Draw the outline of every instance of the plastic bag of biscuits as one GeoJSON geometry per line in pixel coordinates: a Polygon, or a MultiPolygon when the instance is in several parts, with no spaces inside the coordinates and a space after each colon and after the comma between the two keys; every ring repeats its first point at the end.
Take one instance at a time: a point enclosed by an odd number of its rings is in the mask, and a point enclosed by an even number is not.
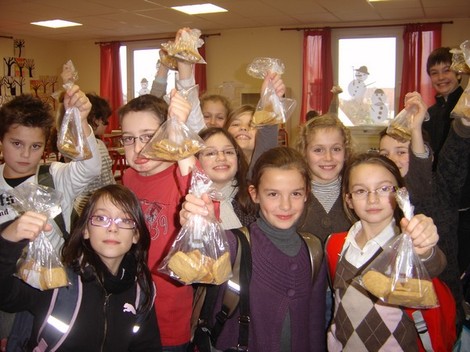
{"type": "MultiPolygon", "coordinates": [[[[17,263],[17,269],[16,276],[28,284],[40,290],[45,290],[69,285],[68,277],[65,269],[45,232],[41,232],[37,238],[29,243],[17,263]]],[[[24,183],[8,192],[15,198],[15,208],[20,213],[27,211],[32,211],[47,214],[48,218],[52,219],[61,213],[61,206],[62,194],[54,189],[33,183],[24,183]]]]}
{"type": "MultiPolygon", "coordinates": [[[[187,158],[192,155],[195,155],[205,147],[205,143],[198,134],[189,129],[185,124],[174,117],[169,116],[167,120],[163,123],[151,139],[145,146],[140,153],[141,156],[151,159],[157,159],[169,161],[178,161],[187,158]]],[[[195,86],[186,90],[180,90],[179,93],[186,97],[199,87],[195,86]]],[[[168,99],[165,95],[164,99],[168,99]]]]}
{"type": "Polygon", "coordinates": [[[169,56],[192,63],[206,64],[206,62],[198,50],[205,43],[200,37],[202,32],[198,29],[184,28],[178,30],[174,41],[169,41],[161,45],[164,50],[166,51],[169,56]]]}
{"type": "MultiPolygon", "coordinates": [[[[58,130],[57,146],[59,151],[63,156],[72,160],[85,160],[91,158],[92,154],[85,134],[81,124],[80,111],[76,106],[66,109],[58,130]]],[[[64,89],[70,89],[78,78],[78,74],[71,60],[70,60],[63,66],[63,70],[61,75],[64,89]]]]}
{"type": "MultiPolygon", "coordinates": [[[[285,123],[287,119],[295,109],[296,103],[295,99],[281,98],[277,95],[273,85],[270,81],[262,92],[255,111],[252,122],[256,126],[273,125],[285,123]]],[[[256,78],[263,79],[270,73],[276,73],[280,75],[284,73],[285,67],[282,61],[276,58],[262,57],[254,59],[247,67],[247,73],[251,76],[256,78]]]]}
{"type": "MultiPolygon", "coordinates": [[[[456,117],[470,119],[470,81],[469,81],[464,91],[461,95],[457,103],[451,113],[451,116],[455,118],[456,117]]],[[[467,67],[470,67],[470,40],[465,40],[460,46],[462,53],[466,63],[467,67]]]]}
{"type": "MultiPolygon", "coordinates": [[[[363,271],[359,279],[360,284],[371,293],[384,302],[392,305],[396,305],[413,308],[425,309],[439,306],[438,299],[431,279],[423,263],[419,257],[414,251],[411,237],[404,232],[391,241],[383,250],[363,271]]],[[[413,215],[413,208],[409,200],[408,192],[405,187],[396,191],[397,202],[407,218],[411,219],[413,215]]]]}
{"type": "Polygon", "coordinates": [[[417,111],[414,106],[407,109],[403,109],[391,120],[389,125],[386,131],[387,135],[394,136],[397,140],[407,141],[411,140],[411,123],[413,118],[417,111]]]}
{"type": "MultiPolygon", "coordinates": [[[[181,229],[168,253],[158,268],[159,271],[164,273],[186,285],[197,283],[220,285],[232,277],[232,269],[228,242],[225,233],[220,224],[216,219],[210,219],[197,215],[192,215],[181,229]]],[[[212,181],[201,171],[196,169],[192,172],[190,192],[200,197],[203,193],[210,193],[212,198],[220,199],[220,195],[212,189],[212,181]]]]}

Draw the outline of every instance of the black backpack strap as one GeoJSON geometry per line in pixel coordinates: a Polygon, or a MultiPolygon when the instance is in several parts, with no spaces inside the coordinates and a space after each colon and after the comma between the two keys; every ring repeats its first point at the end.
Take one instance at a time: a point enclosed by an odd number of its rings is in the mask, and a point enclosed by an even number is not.
{"type": "Polygon", "coordinates": [[[240,268],[240,300],[239,305],[240,309],[239,324],[239,332],[238,345],[237,347],[244,351],[248,351],[249,331],[249,326],[251,317],[249,297],[249,293],[252,271],[252,261],[250,244],[245,236],[238,234],[242,247],[242,254],[241,261],[243,264],[240,268]]]}
{"type": "Polygon", "coordinates": [[[70,284],[69,286],[54,289],[53,295],[50,304],[49,308],[44,321],[39,331],[37,339],[38,344],[36,348],[40,351],[47,351],[56,350],[63,342],[67,337],[72,328],[78,314],[81,303],[83,288],[79,276],[70,269],[67,269],[67,273],[70,284]]]}
{"type": "MultiPolygon", "coordinates": [[[[55,189],[54,179],[50,173],[50,164],[44,164],[39,166],[38,179],[38,184],[55,189]]],[[[66,229],[64,217],[62,212],[53,219],[61,231],[64,238],[65,239],[69,237],[69,233],[66,229]]],[[[78,219],[78,214],[73,210],[72,213],[71,224],[77,217],[78,219]]]]}
{"type": "Polygon", "coordinates": [[[320,239],[314,235],[307,232],[300,232],[299,234],[307,246],[309,253],[311,265],[312,277],[312,282],[314,281],[320,269],[323,259],[323,248],[322,243],[320,239]]]}
{"type": "MultiPolygon", "coordinates": [[[[228,282],[224,293],[221,311],[217,313],[215,322],[211,332],[211,341],[214,346],[220,334],[226,321],[232,316],[240,303],[240,316],[239,320],[240,326],[239,345],[241,341],[247,345],[248,341],[248,328],[250,312],[249,311],[249,283],[251,279],[251,251],[249,241],[249,232],[247,228],[243,227],[244,228],[231,230],[236,237],[238,242],[237,253],[232,269],[232,276],[228,282]]],[[[214,303],[216,298],[215,296],[214,303]]]]}

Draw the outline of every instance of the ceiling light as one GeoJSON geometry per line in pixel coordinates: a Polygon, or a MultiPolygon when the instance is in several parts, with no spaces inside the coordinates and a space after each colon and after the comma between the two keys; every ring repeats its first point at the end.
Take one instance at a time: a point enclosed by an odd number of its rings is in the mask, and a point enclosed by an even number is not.
{"type": "Polygon", "coordinates": [[[212,13],[227,12],[227,10],[218,6],[208,3],[204,3],[206,4],[198,4],[192,5],[178,6],[170,7],[173,9],[190,15],[199,14],[212,13]]]}
{"type": "Polygon", "coordinates": [[[31,22],[31,24],[41,26],[52,28],[60,28],[67,27],[80,26],[83,24],[79,23],[62,20],[56,19],[55,20],[51,20],[35,22],[31,22]]]}

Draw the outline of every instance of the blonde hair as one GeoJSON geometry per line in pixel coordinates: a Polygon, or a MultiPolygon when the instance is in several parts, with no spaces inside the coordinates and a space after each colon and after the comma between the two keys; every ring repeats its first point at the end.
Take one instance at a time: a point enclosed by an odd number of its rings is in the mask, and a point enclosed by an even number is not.
{"type": "Polygon", "coordinates": [[[353,151],[353,146],[351,134],[350,130],[345,126],[343,124],[335,114],[326,113],[326,114],[319,116],[313,118],[302,125],[296,142],[295,147],[299,152],[305,155],[308,144],[319,130],[326,129],[332,130],[333,129],[338,129],[341,133],[343,137],[344,141],[345,153],[345,161],[352,155],[353,151]]]}

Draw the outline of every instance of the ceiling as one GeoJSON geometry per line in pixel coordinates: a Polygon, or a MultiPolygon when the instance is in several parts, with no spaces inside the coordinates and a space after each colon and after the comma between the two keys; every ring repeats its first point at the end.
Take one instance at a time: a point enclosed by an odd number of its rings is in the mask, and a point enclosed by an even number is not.
{"type": "Polygon", "coordinates": [[[176,32],[178,28],[185,27],[198,28],[205,34],[228,29],[278,26],[283,27],[327,26],[339,26],[343,23],[393,21],[415,21],[428,22],[470,17],[470,0],[393,0],[371,4],[366,0],[144,0],[0,0],[0,35],[16,37],[27,36],[58,40],[103,40],[122,39],[128,37],[145,36],[176,32]],[[190,16],[171,9],[172,6],[202,3],[209,2],[227,9],[227,13],[210,14],[190,16]],[[44,28],[32,25],[29,22],[59,18],[80,23],[84,26],[57,29],[44,28]]]}

